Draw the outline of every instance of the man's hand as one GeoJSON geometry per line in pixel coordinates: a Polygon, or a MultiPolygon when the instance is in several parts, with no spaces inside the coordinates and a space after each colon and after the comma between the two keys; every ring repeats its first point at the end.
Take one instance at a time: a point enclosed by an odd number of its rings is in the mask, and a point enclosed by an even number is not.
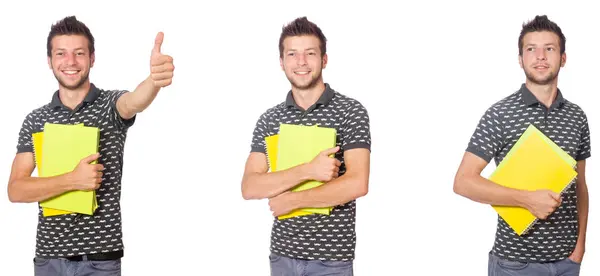
{"type": "Polygon", "coordinates": [[[99,153],[96,153],[82,159],[74,170],[70,174],[70,178],[73,183],[76,190],[94,190],[98,189],[102,180],[102,170],[104,170],[104,166],[100,164],[89,164],[98,158],[99,158],[99,153]]]}
{"type": "Polygon", "coordinates": [[[584,257],[584,249],[581,249],[577,247],[568,258],[572,260],[574,262],[580,264],[582,263],[583,255],[584,257]]]}
{"type": "Polygon", "coordinates": [[[288,191],[269,199],[269,206],[273,216],[277,217],[283,215],[287,214],[291,212],[295,209],[292,192],[288,191]]]}
{"type": "Polygon", "coordinates": [[[533,213],[537,218],[541,219],[545,219],[551,214],[561,205],[561,195],[549,190],[538,190],[536,191],[530,192],[527,198],[526,207],[529,211],[533,213]]]}
{"type": "Polygon", "coordinates": [[[154,47],[152,51],[151,58],[151,78],[155,87],[158,88],[166,87],[172,83],[173,74],[174,70],[173,59],[171,56],[161,54],[161,46],[163,41],[164,35],[162,32],[159,32],[156,37],[154,47]]]}
{"type": "Polygon", "coordinates": [[[310,174],[312,179],[317,181],[326,182],[330,181],[338,177],[339,171],[339,167],[342,163],[334,157],[329,156],[335,153],[340,149],[336,145],[336,147],[324,150],[317,155],[308,165],[310,174]]]}

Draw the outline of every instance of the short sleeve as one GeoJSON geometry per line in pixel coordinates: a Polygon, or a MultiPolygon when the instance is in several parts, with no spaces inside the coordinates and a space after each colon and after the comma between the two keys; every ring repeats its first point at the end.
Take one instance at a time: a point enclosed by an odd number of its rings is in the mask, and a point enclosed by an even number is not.
{"type": "Polygon", "coordinates": [[[133,118],[128,119],[124,119],[119,113],[117,109],[117,100],[122,96],[130,92],[123,90],[118,90],[116,91],[112,91],[109,94],[109,111],[110,121],[117,127],[121,129],[127,129],[133,125],[137,116],[137,114],[132,117],[133,118]]]}
{"type": "Polygon", "coordinates": [[[344,151],[356,148],[365,148],[371,151],[371,143],[370,122],[369,115],[365,107],[360,102],[356,102],[350,106],[345,115],[345,118],[342,125],[343,125],[342,140],[341,147],[344,151]]]}
{"type": "Polygon", "coordinates": [[[33,152],[33,144],[32,139],[33,141],[32,135],[34,132],[34,116],[30,112],[25,118],[22,123],[19,133],[17,144],[17,153],[29,152],[33,152]]]}
{"type": "Polygon", "coordinates": [[[582,128],[580,133],[580,137],[579,144],[577,148],[577,153],[576,160],[579,161],[584,160],[590,157],[591,155],[591,150],[590,133],[588,121],[587,117],[584,113],[584,118],[582,124],[582,128]]]}
{"type": "Polygon", "coordinates": [[[490,162],[502,148],[503,136],[503,129],[501,121],[494,107],[490,107],[480,119],[476,128],[472,135],[466,151],[474,154],[485,160],[486,162],[490,162]]]}
{"type": "Polygon", "coordinates": [[[251,152],[257,152],[266,153],[265,137],[267,137],[268,133],[268,117],[267,113],[263,113],[256,122],[253,132],[251,144],[251,152]]]}

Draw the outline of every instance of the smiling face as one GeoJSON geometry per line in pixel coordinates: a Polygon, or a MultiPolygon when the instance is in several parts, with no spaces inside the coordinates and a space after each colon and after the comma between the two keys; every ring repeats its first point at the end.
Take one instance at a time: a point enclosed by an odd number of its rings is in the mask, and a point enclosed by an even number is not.
{"type": "Polygon", "coordinates": [[[58,35],[52,38],[51,45],[51,52],[48,58],[48,63],[60,86],[72,90],[77,89],[89,81],[89,73],[94,61],[94,54],[90,54],[88,43],[88,39],[82,35],[58,35]]]}
{"type": "Polygon", "coordinates": [[[283,42],[283,55],[280,61],[281,66],[291,84],[294,88],[303,90],[312,88],[322,82],[322,69],[326,68],[327,60],[327,54],[322,56],[320,48],[320,41],[316,36],[310,35],[303,35],[301,36],[291,36],[286,38],[283,42]]]}
{"type": "Polygon", "coordinates": [[[561,54],[560,43],[560,39],[555,33],[547,31],[527,33],[523,38],[523,53],[519,58],[519,62],[525,73],[528,81],[540,85],[545,85],[556,82],[561,67],[563,67],[566,61],[566,53],[561,54]]]}

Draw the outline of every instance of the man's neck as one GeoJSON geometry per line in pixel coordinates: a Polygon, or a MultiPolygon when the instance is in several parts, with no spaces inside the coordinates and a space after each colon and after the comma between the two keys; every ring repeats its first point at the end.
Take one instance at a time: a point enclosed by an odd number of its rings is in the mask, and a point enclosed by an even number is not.
{"type": "Polygon", "coordinates": [[[305,110],[306,110],[311,106],[316,103],[321,96],[325,90],[325,84],[321,81],[314,86],[310,88],[306,89],[299,89],[292,86],[292,93],[294,100],[298,106],[305,110]]]}
{"type": "Polygon", "coordinates": [[[89,81],[77,88],[72,90],[59,85],[59,97],[62,103],[67,107],[71,109],[75,109],[86,97],[90,89],[91,85],[89,81]]]}
{"type": "Polygon", "coordinates": [[[526,86],[538,100],[548,108],[550,107],[556,98],[558,93],[557,85],[556,81],[545,85],[541,85],[537,84],[527,81],[526,86]]]}

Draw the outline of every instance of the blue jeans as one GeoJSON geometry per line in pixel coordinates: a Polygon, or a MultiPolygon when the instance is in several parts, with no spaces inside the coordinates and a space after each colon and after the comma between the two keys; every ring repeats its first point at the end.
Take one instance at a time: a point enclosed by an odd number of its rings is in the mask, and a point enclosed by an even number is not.
{"type": "Polygon", "coordinates": [[[489,255],[488,270],[489,276],[566,276],[578,276],[580,271],[580,264],[573,261],[568,258],[559,261],[544,263],[522,262],[511,261],[505,260],[491,254],[489,255]]]}
{"type": "Polygon", "coordinates": [[[269,257],[270,263],[271,276],[326,276],[324,275],[333,276],[353,276],[353,261],[330,261],[310,260],[294,259],[271,253],[269,257]]]}
{"type": "Polygon", "coordinates": [[[93,261],[89,260],[79,261],[71,261],[64,259],[48,259],[36,257],[34,259],[34,275],[37,276],[121,276],[121,259],[105,261],[93,261]]]}

